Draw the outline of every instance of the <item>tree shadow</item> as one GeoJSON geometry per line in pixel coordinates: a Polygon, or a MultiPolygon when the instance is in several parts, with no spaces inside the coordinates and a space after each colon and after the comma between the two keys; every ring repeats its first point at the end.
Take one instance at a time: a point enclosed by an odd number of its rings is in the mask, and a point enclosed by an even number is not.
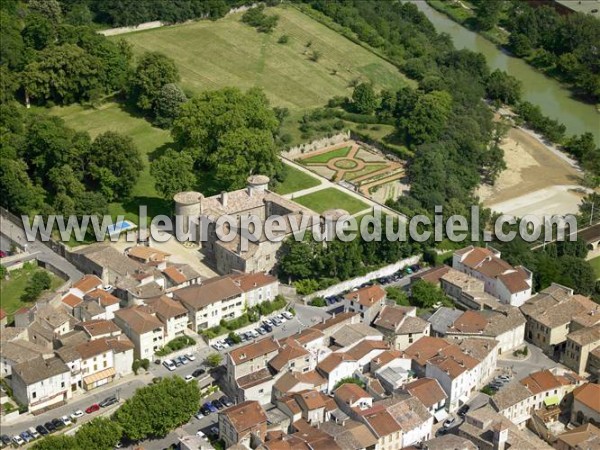
{"type": "Polygon", "coordinates": [[[176,148],[175,143],[171,142],[167,142],[162,145],[158,147],[147,153],[147,156],[150,163],[159,158],[166,153],[167,150],[171,149],[176,150],[176,148]]]}
{"type": "Polygon", "coordinates": [[[139,216],[139,206],[146,206],[148,215],[150,217],[154,217],[158,215],[164,215],[171,216],[173,213],[173,203],[171,200],[163,199],[159,197],[139,196],[135,196],[121,204],[126,213],[139,216]]]}

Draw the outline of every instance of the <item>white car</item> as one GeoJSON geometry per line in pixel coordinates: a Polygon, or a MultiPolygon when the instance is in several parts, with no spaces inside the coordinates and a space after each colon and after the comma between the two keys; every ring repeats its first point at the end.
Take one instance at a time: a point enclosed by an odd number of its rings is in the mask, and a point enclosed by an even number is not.
{"type": "Polygon", "coordinates": [[[186,375],[184,378],[186,382],[190,382],[194,380],[194,377],[191,375],[186,375]]]}
{"type": "Polygon", "coordinates": [[[172,360],[165,360],[163,363],[163,364],[169,371],[173,371],[177,368],[176,367],[172,360]]]}
{"type": "Polygon", "coordinates": [[[74,419],[76,419],[82,417],[84,414],[84,412],[80,410],[76,410],[71,414],[71,418],[74,419]]]}
{"type": "Polygon", "coordinates": [[[71,425],[72,423],[69,417],[67,416],[62,416],[60,420],[67,426],[71,425]]]}
{"type": "Polygon", "coordinates": [[[283,323],[285,323],[287,320],[284,316],[280,314],[280,315],[275,316],[283,323]]]}
{"type": "Polygon", "coordinates": [[[282,314],[286,319],[291,320],[292,320],[294,316],[289,312],[287,311],[283,312],[282,313],[282,314]]]}
{"type": "Polygon", "coordinates": [[[25,442],[19,435],[15,435],[14,437],[13,435],[12,441],[18,446],[24,445],[25,443],[25,442]]]}
{"type": "Polygon", "coordinates": [[[191,361],[195,361],[196,359],[196,358],[192,353],[188,353],[184,355],[187,359],[191,361]]]}
{"type": "Polygon", "coordinates": [[[198,430],[198,432],[196,434],[197,436],[206,441],[208,441],[208,437],[200,430],[198,430]]]}
{"type": "Polygon", "coordinates": [[[41,436],[40,435],[34,427],[30,427],[27,431],[33,438],[34,439],[36,439],[41,436]]]}
{"type": "Polygon", "coordinates": [[[265,319],[264,322],[265,323],[270,326],[272,327],[273,325],[273,323],[271,319],[265,319]]]}

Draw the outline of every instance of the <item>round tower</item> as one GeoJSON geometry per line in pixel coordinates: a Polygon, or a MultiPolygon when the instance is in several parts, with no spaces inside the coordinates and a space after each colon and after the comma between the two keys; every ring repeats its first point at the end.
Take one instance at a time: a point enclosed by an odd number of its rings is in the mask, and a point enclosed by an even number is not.
{"type": "Polygon", "coordinates": [[[174,196],[176,223],[177,228],[182,229],[184,233],[188,233],[189,229],[189,225],[191,220],[198,222],[198,219],[202,212],[202,202],[203,196],[201,193],[192,191],[187,191],[178,193],[174,196]],[[179,223],[182,225],[177,225],[179,223]]]}
{"type": "Polygon", "coordinates": [[[269,177],[264,175],[253,175],[247,178],[247,186],[249,195],[255,192],[263,192],[268,190],[269,181],[270,181],[269,177]]]}

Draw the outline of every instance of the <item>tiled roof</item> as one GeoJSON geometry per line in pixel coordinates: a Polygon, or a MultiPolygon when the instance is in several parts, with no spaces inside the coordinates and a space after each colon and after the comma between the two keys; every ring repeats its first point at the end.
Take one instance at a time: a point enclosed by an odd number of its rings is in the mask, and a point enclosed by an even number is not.
{"type": "Polygon", "coordinates": [[[407,316],[404,320],[401,325],[398,329],[396,333],[400,335],[404,334],[419,333],[424,333],[431,325],[425,320],[419,317],[407,316]]]}
{"type": "Polygon", "coordinates": [[[122,330],[111,320],[97,319],[99,320],[92,320],[84,322],[81,322],[75,327],[83,329],[86,333],[92,337],[107,334],[118,333],[122,330]]]}
{"type": "Polygon", "coordinates": [[[256,401],[246,401],[230,407],[219,413],[225,416],[239,435],[259,424],[267,422],[267,417],[261,405],[256,401]]]}
{"type": "Polygon", "coordinates": [[[95,289],[95,290],[88,292],[85,296],[86,299],[90,298],[96,300],[98,300],[100,305],[104,307],[110,306],[119,303],[119,299],[110,293],[105,291],[102,289],[95,289]]]}
{"type": "Polygon", "coordinates": [[[324,373],[328,374],[330,373],[341,364],[346,361],[352,361],[356,362],[356,360],[345,353],[332,353],[317,365],[317,368],[324,373]]]}
{"type": "Polygon", "coordinates": [[[384,409],[378,411],[370,413],[364,416],[364,418],[379,438],[388,436],[393,433],[401,431],[401,427],[398,423],[389,412],[384,409]]]}
{"type": "Polygon", "coordinates": [[[99,243],[89,245],[82,249],[74,252],[75,254],[84,256],[105,269],[109,269],[120,276],[125,277],[132,275],[138,270],[143,269],[143,265],[127,257],[110,245],[103,243],[99,243]]]}
{"type": "Polygon", "coordinates": [[[306,411],[310,411],[326,407],[325,406],[325,399],[323,394],[315,390],[307,390],[297,393],[293,394],[293,397],[302,409],[306,411]]]}
{"type": "Polygon", "coordinates": [[[77,346],[76,349],[83,359],[88,359],[101,354],[109,352],[110,348],[106,341],[106,338],[101,338],[84,343],[77,346]]]}
{"type": "Polygon", "coordinates": [[[338,388],[334,391],[334,396],[346,404],[350,404],[355,402],[362,398],[373,398],[365,390],[358,385],[354,383],[344,383],[338,388]]]}
{"type": "Polygon", "coordinates": [[[206,306],[220,301],[239,296],[243,293],[242,289],[229,277],[219,277],[215,279],[207,280],[203,283],[182,288],[173,292],[174,297],[183,303],[195,309],[200,309],[206,306]]]}
{"type": "Polygon", "coordinates": [[[439,285],[440,281],[440,278],[450,271],[452,269],[446,265],[441,265],[443,266],[434,267],[427,270],[418,274],[413,275],[411,278],[411,282],[416,282],[414,281],[421,280],[426,281],[433,284],[439,285]]]}
{"type": "Polygon", "coordinates": [[[289,341],[280,348],[277,355],[272,358],[269,363],[275,370],[280,371],[291,361],[296,360],[294,359],[305,357],[310,354],[308,351],[292,340],[287,340],[289,341]]]}
{"type": "Polygon", "coordinates": [[[109,338],[108,337],[106,341],[110,348],[116,353],[122,353],[134,349],[135,347],[132,341],[125,335],[120,335],[118,336],[109,338]]]}
{"type": "Polygon", "coordinates": [[[271,275],[264,273],[244,273],[240,274],[234,274],[230,276],[238,285],[244,292],[248,292],[254,289],[272,284],[277,282],[277,278],[271,275]]]}
{"type": "Polygon", "coordinates": [[[456,331],[466,333],[480,333],[484,330],[487,325],[487,320],[478,312],[470,310],[466,311],[454,321],[449,331],[456,331]]]}
{"type": "Polygon", "coordinates": [[[558,440],[563,442],[567,445],[560,448],[565,448],[581,450],[591,450],[600,448],[600,428],[590,423],[586,423],[578,427],[563,433],[558,436],[558,440]]]}
{"type": "Polygon", "coordinates": [[[63,303],[71,308],[73,308],[83,302],[83,299],[80,298],[71,293],[69,293],[63,297],[61,301],[63,303]]]}
{"type": "Polygon", "coordinates": [[[375,448],[377,443],[377,439],[366,425],[351,419],[345,421],[341,424],[332,421],[328,421],[320,424],[320,429],[334,438],[335,442],[342,448],[346,450],[356,450],[368,448],[375,448]]]}
{"type": "Polygon", "coordinates": [[[310,327],[316,330],[323,332],[334,326],[338,325],[343,322],[352,320],[354,317],[358,317],[358,313],[352,312],[344,312],[335,315],[327,319],[323,322],[310,327]]]}
{"type": "Polygon", "coordinates": [[[170,254],[157,249],[156,248],[139,245],[129,248],[126,252],[128,256],[144,260],[153,261],[162,261],[167,258],[170,254]]]}
{"type": "Polygon", "coordinates": [[[374,322],[373,325],[388,331],[395,332],[406,317],[406,314],[411,308],[404,307],[392,305],[385,305],[380,312],[374,322]]]}
{"type": "Polygon", "coordinates": [[[581,346],[584,346],[592,344],[600,345],[600,323],[591,327],[583,328],[568,334],[567,339],[572,341],[576,343],[581,346]]]}
{"type": "Polygon", "coordinates": [[[160,319],[167,320],[174,317],[188,314],[188,310],[179,302],[163,294],[162,296],[155,298],[145,300],[145,304],[150,306],[151,310],[155,312],[160,319]]]}
{"type": "Polygon", "coordinates": [[[420,366],[424,366],[429,359],[433,357],[439,352],[450,345],[445,339],[428,336],[424,336],[404,350],[404,353],[409,357],[417,362],[420,366]]]}
{"type": "Polygon", "coordinates": [[[447,395],[441,387],[439,383],[436,379],[428,378],[421,378],[405,385],[403,389],[414,397],[418,398],[425,407],[430,408],[444,400],[447,399],[447,395]]]}
{"type": "Polygon", "coordinates": [[[386,294],[385,290],[378,285],[374,285],[372,286],[368,286],[349,293],[344,296],[346,299],[355,301],[368,308],[381,301],[385,298],[386,294]]]}
{"type": "Polygon", "coordinates": [[[520,383],[509,383],[508,385],[501,387],[498,391],[491,399],[492,404],[498,412],[505,410],[527,399],[533,395],[529,389],[524,385],[520,383]]]}
{"type": "Polygon", "coordinates": [[[538,393],[560,388],[561,384],[557,377],[549,370],[542,370],[530,374],[530,375],[520,380],[520,383],[528,388],[534,395],[538,393]]]}
{"type": "Polygon", "coordinates": [[[342,347],[346,347],[355,344],[361,340],[368,337],[382,338],[383,334],[374,328],[362,323],[357,323],[353,324],[347,324],[338,329],[332,336],[333,341],[342,347]]]}
{"type": "Polygon", "coordinates": [[[597,413],[600,413],[600,385],[595,383],[588,383],[577,388],[573,391],[574,399],[580,402],[597,413]]]}
{"type": "Polygon", "coordinates": [[[514,293],[525,291],[531,288],[531,287],[526,280],[528,276],[521,268],[516,269],[518,270],[499,275],[498,278],[505,286],[509,292],[514,293]]]}
{"type": "Polygon", "coordinates": [[[119,318],[124,322],[138,335],[146,333],[158,328],[163,328],[162,322],[139,307],[132,307],[123,309],[115,311],[115,316],[119,318]]]}
{"type": "Polygon", "coordinates": [[[87,274],[80,279],[74,283],[72,287],[78,289],[84,293],[86,293],[94,289],[102,286],[102,280],[98,277],[94,275],[87,274]]]}
{"type": "Polygon", "coordinates": [[[357,361],[366,356],[372,351],[377,350],[387,350],[389,347],[384,341],[380,340],[374,340],[366,339],[351,348],[350,350],[346,351],[346,354],[353,359],[357,361]]]}
{"type": "MultiPolygon", "coordinates": [[[[42,355],[50,354],[53,352],[43,347],[22,339],[17,339],[11,341],[3,342],[0,348],[0,355],[4,359],[11,361],[17,364],[28,361],[42,355]]],[[[4,333],[3,329],[2,333],[4,333]]]]}
{"type": "Polygon", "coordinates": [[[36,358],[16,365],[12,366],[13,377],[17,375],[28,385],[44,380],[57,375],[69,373],[70,371],[67,365],[58,358],[54,357],[46,359],[40,356],[36,358]]]}
{"type": "Polygon", "coordinates": [[[433,417],[417,397],[409,396],[405,398],[400,398],[397,400],[394,398],[382,400],[381,403],[385,405],[387,410],[400,426],[404,433],[406,433],[420,426],[433,417]]]}
{"type": "Polygon", "coordinates": [[[239,387],[244,390],[264,383],[273,379],[273,375],[268,368],[264,368],[252,372],[237,379],[236,381],[239,387]]]}
{"type": "Polygon", "coordinates": [[[245,345],[229,352],[229,356],[234,364],[237,365],[250,361],[260,356],[264,356],[278,351],[279,347],[278,343],[274,339],[268,338],[265,338],[245,345]]]}
{"type": "Polygon", "coordinates": [[[394,360],[403,356],[405,354],[401,351],[397,350],[386,350],[373,358],[371,361],[371,364],[374,364],[380,367],[385,365],[394,360]]]}
{"type": "Polygon", "coordinates": [[[180,271],[177,267],[171,266],[163,270],[163,273],[169,278],[176,284],[180,284],[186,282],[187,278],[183,272],[184,271],[180,271]]]}

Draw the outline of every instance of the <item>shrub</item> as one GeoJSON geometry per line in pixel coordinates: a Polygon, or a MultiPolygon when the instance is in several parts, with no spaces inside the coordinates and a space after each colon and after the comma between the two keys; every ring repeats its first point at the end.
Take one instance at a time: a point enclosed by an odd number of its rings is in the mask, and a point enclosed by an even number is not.
{"type": "Polygon", "coordinates": [[[289,42],[289,36],[285,34],[283,35],[281,35],[277,42],[280,44],[285,44],[289,42]]]}
{"type": "Polygon", "coordinates": [[[347,378],[343,378],[339,381],[338,381],[334,387],[334,390],[341,386],[341,385],[350,383],[351,384],[356,384],[362,388],[365,388],[365,384],[361,379],[353,377],[345,377],[347,378]]]}
{"type": "Polygon", "coordinates": [[[242,22],[254,27],[260,32],[269,33],[273,31],[277,24],[279,17],[276,15],[268,15],[264,14],[265,6],[260,4],[258,7],[252,8],[245,12],[242,17],[242,22]]]}
{"type": "Polygon", "coordinates": [[[235,344],[237,344],[241,342],[241,338],[237,334],[232,331],[228,334],[228,338],[232,340],[235,344]]]}
{"type": "Polygon", "coordinates": [[[305,279],[303,280],[299,280],[294,282],[294,286],[296,289],[298,294],[302,295],[306,295],[311,293],[317,290],[319,285],[317,281],[312,279],[305,279]]]}
{"type": "Polygon", "coordinates": [[[309,304],[312,306],[319,307],[323,307],[327,305],[327,304],[324,298],[322,297],[316,297],[310,301],[309,304]]]}
{"type": "Polygon", "coordinates": [[[481,392],[487,395],[492,396],[496,393],[495,392],[490,386],[486,386],[481,389],[481,392]]]}
{"type": "Polygon", "coordinates": [[[180,336],[167,343],[163,348],[156,352],[156,355],[161,356],[165,356],[173,352],[195,344],[195,340],[188,336],[180,336]]]}

